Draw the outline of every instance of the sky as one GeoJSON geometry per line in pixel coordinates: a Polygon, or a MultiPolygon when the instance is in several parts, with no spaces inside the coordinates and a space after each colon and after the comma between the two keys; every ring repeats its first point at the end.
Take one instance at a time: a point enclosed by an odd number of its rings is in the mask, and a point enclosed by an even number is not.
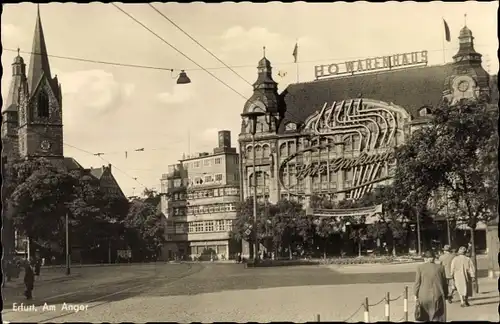
{"type": "MultiPolygon", "coordinates": [[[[429,65],[436,65],[451,61],[458,48],[458,33],[466,21],[475,38],[475,49],[483,55],[483,66],[494,75],[498,72],[497,2],[388,2],[387,3],[345,2],[319,4],[270,2],[265,4],[241,3],[208,4],[197,2],[185,4],[152,4],[240,75],[243,80],[228,69],[146,4],[116,4],[235,90],[231,90],[111,5],[93,2],[89,4],[61,3],[40,4],[40,12],[49,55],[81,58],[91,60],[175,69],[174,74],[169,71],[108,65],[55,58],[50,58],[51,69],[62,85],[65,156],[72,156],[85,167],[98,167],[112,163],[114,175],[126,195],[138,195],[146,187],[160,190],[160,176],[185,153],[210,152],[217,144],[217,130],[226,129],[232,131],[232,144],[236,146],[241,123],[240,115],[246,100],[252,93],[251,85],[257,78],[256,66],[266,47],[266,57],[272,62],[274,78],[282,92],[290,83],[314,80],[314,66],[364,58],[425,50],[429,52],[429,65]],[[176,77],[181,69],[185,69],[192,82],[187,85],[176,85],[176,77]],[[444,36],[443,17],[451,30],[451,42],[443,44],[444,36]],[[294,65],[292,52],[298,41],[298,63],[294,65]],[[89,153],[105,153],[99,157],[89,153]]],[[[4,49],[31,51],[36,13],[36,3],[4,4],[1,22],[2,60],[4,71],[2,78],[2,97],[6,95],[11,78],[10,66],[17,52],[4,49]]],[[[28,66],[30,54],[21,54],[28,66]]]]}

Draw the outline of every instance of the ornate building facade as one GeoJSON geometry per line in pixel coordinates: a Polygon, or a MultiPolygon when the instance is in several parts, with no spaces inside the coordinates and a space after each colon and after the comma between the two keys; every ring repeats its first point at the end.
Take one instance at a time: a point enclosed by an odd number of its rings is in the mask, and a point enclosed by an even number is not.
{"type": "Polygon", "coordinates": [[[277,89],[277,83],[273,80],[271,64],[266,57],[258,63],[258,77],[254,85],[254,93],[244,106],[243,113],[259,110],[266,114],[258,118],[255,148],[251,146],[250,121],[243,118],[239,141],[241,156],[241,173],[243,198],[253,196],[249,185],[256,176],[258,198],[275,202],[282,198],[301,201],[307,206],[310,195],[323,195],[338,199],[357,199],[375,186],[389,182],[395,162],[393,154],[394,148],[404,143],[413,131],[427,122],[430,117],[430,108],[439,105],[443,99],[453,103],[462,98],[477,98],[482,97],[494,102],[498,97],[497,82],[482,67],[481,55],[475,51],[472,32],[465,26],[459,36],[460,49],[453,57],[453,63],[435,66],[425,66],[343,76],[290,85],[279,95],[277,89]],[[253,175],[253,149],[256,156],[256,171],[253,175]]]}
{"type": "MultiPolygon", "coordinates": [[[[254,196],[250,184],[256,183],[258,201],[266,200],[274,203],[283,198],[299,201],[307,208],[312,195],[328,197],[335,200],[357,199],[376,186],[390,183],[392,171],[395,165],[394,148],[404,143],[415,130],[424,125],[432,118],[430,108],[438,106],[443,100],[453,103],[463,98],[480,98],[496,104],[498,100],[498,90],[496,76],[489,75],[482,66],[481,54],[474,49],[474,38],[470,29],[464,26],[459,35],[459,50],[453,57],[453,62],[445,65],[391,68],[391,62],[402,63],[416,61],[411,53],[379,59],[361,60],[355,64],[367,67],[375,60],[376,65],[388,65],[388,70],[372,73],[365,68],[361,74],[346,73],[342,76],[289,85],[282,93],[278,93],[276,83],[272,77],[271,63],[264,57],[258,64],[258,77],[253,86],[254,92],[243,108],[243,114],[257,110],[265,114],[258,118],[255,137],[255,146],[252,146],[251,123],[247,118],[243,117],[239,139],[241,158],[241,182],[242,198],[254,196]],[[253,156],[255,150],[255,174],[253,156]]],[[[485,243],[484,234],[485,224],[482,224],[482,239],[477,240],[485,243]]],[[[324,66],[319,66],[321,77],[325,72],[324,66]]],[[[421,55],[426,58],[428,53],[424,50],[421,55]]]]}

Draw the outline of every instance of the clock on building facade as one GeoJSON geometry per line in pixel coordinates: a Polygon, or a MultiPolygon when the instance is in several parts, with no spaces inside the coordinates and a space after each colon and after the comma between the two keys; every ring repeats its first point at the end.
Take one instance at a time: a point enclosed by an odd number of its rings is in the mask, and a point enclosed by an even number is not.
{"type": "Polygon", "coordinates": [[[51,144],[48,140],[42,140],[40,146],[42,150],[47,151],[50,149],[52,145],[51,144]]]}

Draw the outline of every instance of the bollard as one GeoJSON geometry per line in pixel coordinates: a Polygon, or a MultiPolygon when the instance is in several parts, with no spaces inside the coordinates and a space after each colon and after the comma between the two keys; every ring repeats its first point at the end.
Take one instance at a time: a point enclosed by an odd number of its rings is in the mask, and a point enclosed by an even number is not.
{"type": "Polygon", "coordinates": [[[408,320],[408,286],[405,286],[404,295],[404,314],[405,322],[409,321],[408,320]]]}
{"type": "Polygon", "coordinates": [[[320,322],[320,314],[317,314],[317,322],[320,322]]]}
{"type": "Polygon", "coordinates": [[[367,323],[369,322],[369,308],[368,299],[366,296],[364,306],[364,322],[367,323]]]}
{"type": "Polygon", "coordinates": [[[385,316],[387,321],[390,321],[390,294],[388,291],[386,295],[385,312],[385,316]]]}

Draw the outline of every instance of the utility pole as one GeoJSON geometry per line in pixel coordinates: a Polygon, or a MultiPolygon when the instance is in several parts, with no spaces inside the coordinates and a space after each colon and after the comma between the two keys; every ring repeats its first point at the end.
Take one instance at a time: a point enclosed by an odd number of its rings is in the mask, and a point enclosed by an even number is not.
{"type": "Polygon", "coordinates": [[[421,248],[421,237],[420,220],[420,210],[421,209],[417,210],[417,235],[418,253],[419,257],[422,253],[421,248]]]}
{"type": "Polygon", "coordinates": [[[70,255],[69,236],[69,220],[68,213],[66,213],[65,218],[65,230],[66,238],[65,236],[66,250],[66,275],[70,275],[71,270],[70,269],[70,255]]]}
{"type": "Polygon", "coordinates": [[[26,243],[26,257],[29,262],[30,258],[30,240],[29,236],[27,236],[26,241],[27,245],[26,243]]]}

